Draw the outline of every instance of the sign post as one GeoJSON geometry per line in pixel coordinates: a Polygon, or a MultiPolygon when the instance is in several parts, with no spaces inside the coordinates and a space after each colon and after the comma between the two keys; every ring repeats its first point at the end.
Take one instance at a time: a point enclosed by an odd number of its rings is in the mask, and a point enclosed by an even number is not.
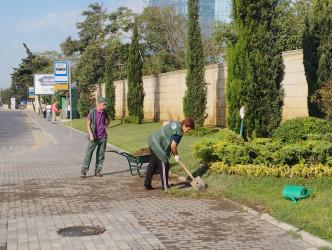
{"type": "Polygon", "coordinates": [[[70,60],[69,63],[69,98],[70,102],[69,100],[70,110],[70,136],[72,139],[72,101],[71,86],[71,69],[70,60]]]}
{"type": "Polygon", "coordinates": [[[55,89],[62,90],[67,90],[69,86],[69,95],[70,115],[70,137],[72,137],[72,107],[71,88],[71,78],[70,65],[70,61],[68,62],[54,62],[54,78],[56,85],[55,84],[55,89]],[[56,84],[59,83],[61,84],[56,84]]]}
{"type": "Polygon", "coordinates": [[[29,98],[34,98],[34,87],[29,87],[29,98]]]}
{"type": "Polygon", "coordinates": [[[245,113],[244,111],[244,107],[243,105],[240,109],[239,114],[240,112],[241,121],[240,130],[240,134],[242,137],[243,127],[243,121],[245,113]]]}

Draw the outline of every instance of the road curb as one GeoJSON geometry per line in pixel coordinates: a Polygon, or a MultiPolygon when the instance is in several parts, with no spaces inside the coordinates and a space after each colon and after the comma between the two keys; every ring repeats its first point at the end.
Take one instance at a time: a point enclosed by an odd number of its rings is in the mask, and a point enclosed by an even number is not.
{"type": "Polygon", "coordinates": [[[332,248],[332,243],[331,243],[311,234],[302,230],[301,230],[294,226],[288,224],[284,222],[279,221],[273,217],[268,214],[264,213],[261,213],[257,211],[252,208],[245,206],[237,202],[224,197],[222,198],[236,205],[241,207],[246,211],[254,216],[259,218],[281,229],[285,231],[291,231],[300,234],[303,240],[310,244],[315,246],[316,247],[327,247],[332,248]]]}

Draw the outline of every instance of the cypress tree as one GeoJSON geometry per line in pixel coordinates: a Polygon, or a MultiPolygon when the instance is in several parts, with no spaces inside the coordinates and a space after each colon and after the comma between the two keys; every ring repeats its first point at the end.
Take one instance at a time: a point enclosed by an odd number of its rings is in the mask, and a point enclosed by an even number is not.
{"type": "Polygon", "coordinates": [[[113,83],[113,70],[114,66],[112,62],[111,58],[108,58],[107,62],[106,60],[105,71],[105,92],[106,98],[108,102],[107,109],[109,116],[110,114],[111,119],[114,119],[115,117],[115,89],[113,83]]]}
{"type": "Polygon", "coordinates": [[[187,69],[186,82],[187,90],[184,97],[183,102],[183,110],[186,117],[190,117],[194,120],[197,125],[202,126],[204,122],[204,115],[206,107],[207,97],[207,90],[205,81],[204,76],[204,63],[203,50],[200,26],[199,25],[199,9],[198,0],[188,0],[188,32],[187,36],[186,57],[186,65],[187,69]]]}
{"type": "Polygon", "coordinates": [[[142,77],[142,70],[143,66],[140,54],[138,31],[137,25],[137,21],[135,21],[133,29],[132,43],[129,49],[128,67],[127,70],[128,88],[127,101],[129,116],[133,117],[138,123],[141,123],[144,117],[143,108],[143,103],[145,94],[144,93],[142,77]]]}
{"type": "Polygon", "coordinates": [[[330,0],[316,0],[311,11],[306,20],[306,28],[303,37],[303,55],[305,71],[308,87],[308,108],[309,116],[312,116],[322,118],[324,115],[315,102],[312,102],[312,97],[317,90],[326,83],[332,80],[332,37],[332,4],[330,0]]]}
{"type": "Polygon", "coordinates": [[[245,109],[244,130],[244,134],[248,137],[266,137],[271,135],[273,130],[279,126],[282,117],[283,93],[281,86],[284,73],[284,67],[281,48],[278,31],[276,23],[277,14],[276,9],[278,0],[233,0],[233,13],[235,20],[235,24],[237,35],[237,39],[227,48],[227,58],[228,76],[226,86],[227,112],[227,126],[238,133],[240,129],[240,121],[239,110],[243,105],[245,109]]]}

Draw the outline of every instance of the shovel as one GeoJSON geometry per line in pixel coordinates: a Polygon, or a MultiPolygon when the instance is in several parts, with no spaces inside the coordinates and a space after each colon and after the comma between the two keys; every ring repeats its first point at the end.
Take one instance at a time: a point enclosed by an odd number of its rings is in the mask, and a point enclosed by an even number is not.
{"type": "Polygon", "coordinates": [[[190,183],[193,188],[198,191],[203,191],[205,188],[205,184],[202,179],[198,175],[195,179],[192,175],[182,162],[179,159],[179,162],[181,165],[185,170],[190,177],[191,177],[192,181],[191,183],[190,183]]]}

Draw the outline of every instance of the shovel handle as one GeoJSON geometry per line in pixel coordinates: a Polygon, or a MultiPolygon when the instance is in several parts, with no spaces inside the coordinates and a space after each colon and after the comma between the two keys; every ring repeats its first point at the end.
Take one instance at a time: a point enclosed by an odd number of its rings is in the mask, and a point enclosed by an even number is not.
{"type": "Polygon", "coordinates": [[[179,160],[179,162],[183,168],[184,168],[187,173],[191,178],[191,179],[197,183],[197,181],[196,180],[190,172],[183,163],[179,160]]]}

